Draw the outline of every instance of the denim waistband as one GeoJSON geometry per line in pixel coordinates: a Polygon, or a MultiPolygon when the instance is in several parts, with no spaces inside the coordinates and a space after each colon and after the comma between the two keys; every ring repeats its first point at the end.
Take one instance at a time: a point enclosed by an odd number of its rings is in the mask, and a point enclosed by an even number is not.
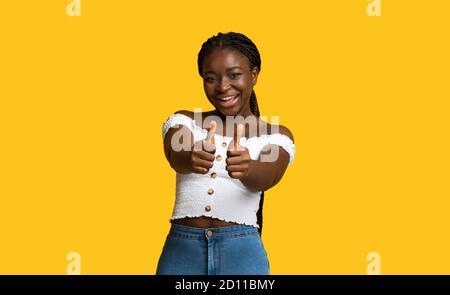
{"type": "Polygon", "coordinates": [[[201,228],[191,227],[174,223],[171,224],[169,235],[175,236],[183,238],[194,239],[204,239],[205,237],[210,239],[233,238],[251,235],[255,235],[260,236],[257,228],[253,226],[240,224],[241,225],[234,225],[216,228],[201,228]]]}

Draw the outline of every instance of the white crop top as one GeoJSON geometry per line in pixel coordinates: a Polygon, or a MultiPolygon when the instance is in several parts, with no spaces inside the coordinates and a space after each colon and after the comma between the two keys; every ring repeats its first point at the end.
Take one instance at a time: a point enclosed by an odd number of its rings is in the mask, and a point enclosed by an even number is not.
{"type": "MultiPolygon", "coordinates": [[[[230,222],[249,225],[259,228],[256,215],[259,208],[260,197],[261,191],[255,191],[247,187],[238,179],[231,178],[226,169],[226,160],[228,147],[233,138],[216,134],[214,138],[216,149],[213,167],[205,174],[190,173],[188,174],[176,173],[176,199],[171,220],[187,217],[193,217],[206,216],[230,222]]],[[[295,153],[295,145],[289,137],[283,134],[277,134],[264,135],[248,138],[240,137],[240,145],[246,147],[252,160],[258,160],[262,149],[269,144],[278,145],[289,153],[289,165],[293,162],[295,153]]],[[[162,135],[163,140],[169,129],[179,124],[188,127],[193,134],[194,142],[206,139],[208,131],[196,125],[195,120],[182,114],[172,114],[167,121],[163,123],[162,135]]]]}

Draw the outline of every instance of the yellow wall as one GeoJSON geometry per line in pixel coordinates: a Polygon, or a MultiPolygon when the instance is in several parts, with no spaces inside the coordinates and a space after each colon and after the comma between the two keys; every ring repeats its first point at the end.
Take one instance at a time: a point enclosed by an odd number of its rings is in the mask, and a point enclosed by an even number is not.
{"type": "Polygon", "coordinates": [[[297,157],[279,184],[266,192],[263,239],[269,256],[272,274],[366,274],[368,252],[380,253],[382,274],[450,273],[449,203],[449,110],[449,55],[450,1],[381,0],[381,16],[367,16],[366,7],[372,0],[324,1],[131,1],[81,0],[81,16],[68,16],[66,10],[70,0],[46,1],[8,1],[0,4],[0,274],[66,274],[68,252],[81,254],[81,274],[153,274],[168,230],[175,192],[175,175],[163,156],[161,124],[171,113],[181,109],[209,108],[196,67],[197,54],[203,41],[217,32],[236,31],[246,34],[257,44],[262,56],[262,71],[255,89],[263,116],[280,116],[280,123],[290,128],[296,140],[297,157]]]}

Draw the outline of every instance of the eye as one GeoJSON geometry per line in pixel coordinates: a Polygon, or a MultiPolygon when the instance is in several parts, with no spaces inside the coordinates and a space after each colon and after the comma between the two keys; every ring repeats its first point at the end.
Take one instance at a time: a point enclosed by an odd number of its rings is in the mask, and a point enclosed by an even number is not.
{"type": "Polygon", "coordinates": [[[232,73],[231,76],[232,79],[236,79],[242,74],[240,73],[232,73]]]}
{"type": "Polygon", "coordinates": [[[203,79],[207,82],[212,82],[216,79],[213,77],[212,77],[208,76],[210,77],[206,77],[203,79]]]}

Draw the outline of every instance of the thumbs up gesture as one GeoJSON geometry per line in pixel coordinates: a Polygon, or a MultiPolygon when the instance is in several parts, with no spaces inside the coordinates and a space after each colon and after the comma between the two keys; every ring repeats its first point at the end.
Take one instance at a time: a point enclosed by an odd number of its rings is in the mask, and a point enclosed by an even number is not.
{"type": "Polygon", "coordinates": [[[248,149],[240,145],[240,138],[244,136],[244,125],[238,123],[236,127],[236,131],[234,134],[233,139],[230,144],[230,149],[227,151],[226,168],[230,177],[243,180],[248,174],[251,160],[248,149]]]}
{"type": "Polygon", "coordinates": [[[215,121],[211,121],[210,124],[210,128],[209,126],[208,131],[207,138],[204,140],[209,144],[210,144],[214,145],[215,143],[214,136],[216,131],[217,125],[215,121]]]}
{"type": "Polygon", "coordinates": [[[194,143],[194,147],[191,153],[191,159],[192,169],[195,173],[204,174],[208,173],[209,169],[213,167],[214,155],[216,150],[214,136],[216,131],[217,125],[215,121],[211,121],[210,125],[208,129],[208,134],[205,140],[200,140],[194,143]]]}

